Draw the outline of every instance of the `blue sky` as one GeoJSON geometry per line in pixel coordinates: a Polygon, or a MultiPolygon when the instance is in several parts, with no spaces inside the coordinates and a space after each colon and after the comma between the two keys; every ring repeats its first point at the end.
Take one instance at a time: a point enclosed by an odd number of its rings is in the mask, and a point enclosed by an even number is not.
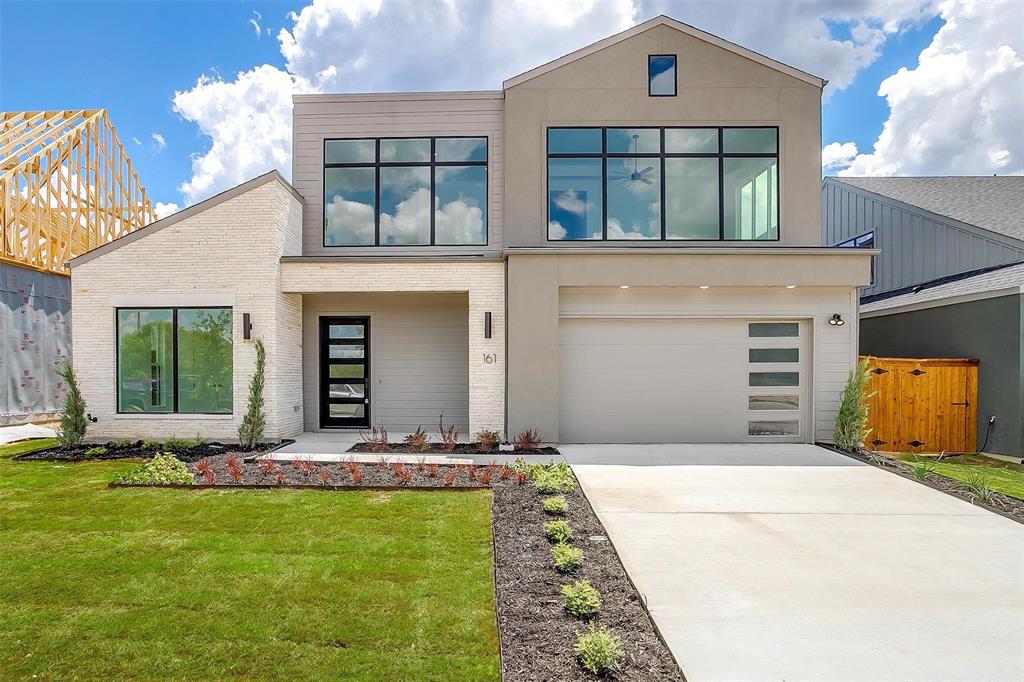
{"type": "Polygon", "coordinates": [[[290,92],[497,88],[505,78],[662,12],[834,81],[823,108],[823,146],[834,142],[838,163],[826,171],[871,174],[1019,173],[1024,166],[1018,111],[1024,110],[1023,3],[993,1],[982,16],[961,2],[939,7],[930,0],[886,2],[871,0],[771,0],[755,4],[673,0],[545,0],[514,0],[518,5],[480,0],[457,0],[441,6],[422,1],[320,0],[316,2],[155,1],[141,2],[0,2],[0,110],[106,108],[153,201],[186,205],[274,166],[288,173],[290,92]],[[971,109],[997,89],[1004,93],[987,104],[984,115],[971,109]],[[887,120],[893,129],[892,139],[875,146],[887,120]],[[911,133],[925,136],[913,149],[900,146],[911,133]],[[918,62],[930,44],[935,52],[927,63],[918,62]],[[936,36],[951,17],[956,30],[936,36]],[[950,137],[962,139],[963,149],[951,148],[950,137]],[[963,67],[947,75],[949,62],[963,67]],[[889,98],[878,95],[884,81],[889,98]],[[985,89],[971,94],[969,83],[985,89]],[[947,93],[961,93],[955,103],[947,93]]]}

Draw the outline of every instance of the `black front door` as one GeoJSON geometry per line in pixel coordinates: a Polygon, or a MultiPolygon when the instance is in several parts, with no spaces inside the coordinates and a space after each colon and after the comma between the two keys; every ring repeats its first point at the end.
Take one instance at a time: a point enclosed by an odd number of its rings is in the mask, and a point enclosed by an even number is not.
{"type": "Polygon", "coordinates": [[[370,423],[369,404],[370,393],[369,360],[369,317],[320,317],[320,427],[368,427],[370,423]]]}

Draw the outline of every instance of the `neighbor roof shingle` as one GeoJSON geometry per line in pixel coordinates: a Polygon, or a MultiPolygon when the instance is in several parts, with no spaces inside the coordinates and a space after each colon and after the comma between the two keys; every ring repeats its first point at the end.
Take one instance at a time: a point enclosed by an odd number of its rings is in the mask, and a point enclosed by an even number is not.
{"type": "Polygon", "coordinates": [[[994,232],[1024,240],[1024,176],[956,176],[952,177],[838,177],[833,179],[838,181],[994,232]]]}
{"type": "Polygon", "coordinates": [[[1024,262],[989,270],[976,275],[963,277],[932,286],[927,283],[917,286],[918,290],[900,294],[861,304],[860,313],[868,313],[943,299],[1014,288],[1024,293],[1024,262]]]}

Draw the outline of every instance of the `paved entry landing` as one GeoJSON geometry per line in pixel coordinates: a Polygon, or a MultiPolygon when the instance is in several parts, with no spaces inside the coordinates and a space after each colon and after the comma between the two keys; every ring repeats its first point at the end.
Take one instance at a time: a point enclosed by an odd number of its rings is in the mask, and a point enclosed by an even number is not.
{"type": "Polygon", "coordinates": [[[607,530],[690,682],[752,680],[903,681],[1024,680],[1024,526],[919,484],[813,445],[560,445],[607,530]]]}

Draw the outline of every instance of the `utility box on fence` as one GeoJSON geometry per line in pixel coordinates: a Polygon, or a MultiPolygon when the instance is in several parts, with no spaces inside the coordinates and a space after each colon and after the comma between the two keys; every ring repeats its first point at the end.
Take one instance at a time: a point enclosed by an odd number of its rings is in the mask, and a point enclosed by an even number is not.
{"type": "Polygon", "coordinates": [[[977,385],[979,361],[975,359],[917,359],[868,357],[869,365],[867,390],[870,395],[868,425],[872,429],[865,444],[872,450],[894,452],[938,453],[942,452],[961,453],[974,451],[977,427],[977,385]]]}

